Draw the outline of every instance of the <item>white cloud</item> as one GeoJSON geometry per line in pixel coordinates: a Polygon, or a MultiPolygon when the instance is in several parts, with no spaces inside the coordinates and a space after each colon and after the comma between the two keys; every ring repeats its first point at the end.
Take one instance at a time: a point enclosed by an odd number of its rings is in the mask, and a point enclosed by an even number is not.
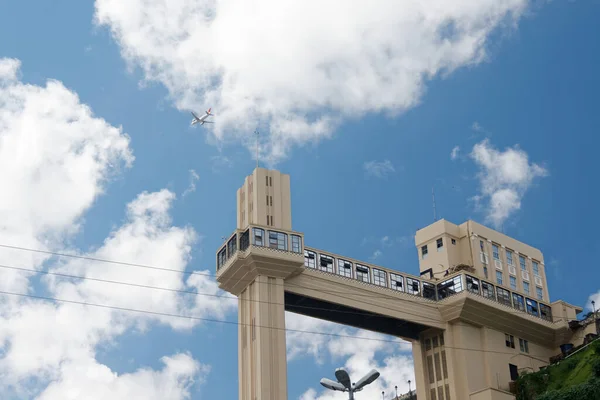
{"type": "Polygon", "coordinates": [[[129,0],[96,0],[96,23],[109,29],[121,48],[122,55],[131,67],[141,67],[145,80],[163,83],[176,106],[182,110],[213,108],[217,116],[211,133],[219,140],[239,139],[253,149],[252,132],[257,122],[268,126],[268,141],[265,149],[267,162],[273,163],[287,156],[292,146],[327,138],[341,121],[379,112],[395,115],[417,104],[425,90],[425,83],[437,75],[450,73],[460,67],[478,63],[485,59],[485,47],[491,32],[508,19],[517,22],[528,4],[527,0],[483,0],[479,1],[453,0],[402,1],[378,0],[367,7],[348,7],[346,1],[306,2],[264,0],[250,4],[241,0],[214,1],[210,0],[129,0]]]}
{"type": "Polygon", "coordinates": [[[387,160],[381,161],[382,162],[372,160],[374,161],[369,161],[364,163],[363,167],[367,175],[372,176],[378,178],[383,178],[392,173],[396,171],[391,161],[387,160]]]}
{"type": "Polygon", "coordinates": [[[189,172],[190,176],[189,181],[190,179],[189,185],[183,193],[182,192],[182,197],[184,197],[187,195],[196,191],[196,183],[199,179],[199,175],[197,173],[194,169],[190,169],[189,172]]]}
{"type": "Polygon", "coordinates": [[[517,146],[500,151],[491,146],[487,139],[474,146],[470,155],[480,169],[479,177],[480,183],[480,194],[473,198],[479,207],[482,201],[488,200],[486,211],[486,219],[496,227],[500,227],[507,218],[521,207],[521,199],[533,183],[534,178],[548,176],[547,170],[538,164],[529,163],[528,154],[517,146]]]}
{"type": "Polygon", "coordinates": [[[454,160],[459,157],[460,148],[459,146],[455,146],[452,150],[450,156],[452,160],[454,160]]]}
{"type": "MultiPolygon", "coordinates": [[[[11,193],[11,196],[0,196],[0,244],[75,253],[100,258],[165,266],[182,272],[189,262],[192,245],[197,241],[197,235],[191,227],[173,227],[169,213],[174,194],[166,190],[141,194],[128,204],[126,220],[95,251],[81,252],[66,245],[80,227],[85,213],[104,190],[111,174],[118,172],[119,165],[130,166],[133,160],[128,138],[121,130],[94,116],[89,108],[59,82],[50,81],[43,87],[24,84],[18,80],[19,61],[0,59],[0,193],[11,193]]],[[[141,334],[154,323],[166,324],[175,329],[187,329],[198,322],[59,302],[54,303],[3,294],[0,298],[0,390],[5,397],[36,398],[44,400],[86,398],[131,398],[132,393],[147,398],[188,399],[191,385],[208,374],[208,369],[184,353],[162,358],[165,367],[160,371],[141,369],[133,373],[118,376],[95,359],[97,346],[111,342],[128,329],[136,328],[141,334]]],[[[205,297],[176,295],[172,292],[130,287],[86,280],[73,280],[47,275],[34,285],[28,281],[32,275],[0,268],[1,290],[20,293],[40,294],[61,299],[196,316],[213,315],[221,317],[235,306],[235,301],[205,297]]],[[[88,277],[202,292],[215,294],[219,291],[215,282],[202,275],[192,275],[184,280],[182,274],[78,259],[58,259],[20,250],[1,248],[0,253],[3,265],[41,269],[88,277]]]]}

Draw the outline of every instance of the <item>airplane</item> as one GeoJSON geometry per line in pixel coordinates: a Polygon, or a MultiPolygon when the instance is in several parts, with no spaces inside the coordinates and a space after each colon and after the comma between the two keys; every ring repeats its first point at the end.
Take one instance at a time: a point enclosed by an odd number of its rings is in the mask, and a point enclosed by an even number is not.
{"type": "Polygon", "coordinates": [[[206,123],[213,123],[215,122],[205,120],[210,116],[214,116],[211,113],[211,108],[209,108],[205,113],[205,114],[200,117],[199,117],[193,112],[190,113],[194,116],[194,118],[191,123],[192,126],[199,123],[202,125],[206,123]]]}

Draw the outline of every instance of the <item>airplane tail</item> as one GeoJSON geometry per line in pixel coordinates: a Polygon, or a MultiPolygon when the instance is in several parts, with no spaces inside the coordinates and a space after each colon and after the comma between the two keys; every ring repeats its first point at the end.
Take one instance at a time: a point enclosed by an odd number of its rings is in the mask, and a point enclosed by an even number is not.
{"type": "Polygon", "coordinates": [[[209,108],[206,112],[207,115],[211,115],[211,108],[209,108]]]}

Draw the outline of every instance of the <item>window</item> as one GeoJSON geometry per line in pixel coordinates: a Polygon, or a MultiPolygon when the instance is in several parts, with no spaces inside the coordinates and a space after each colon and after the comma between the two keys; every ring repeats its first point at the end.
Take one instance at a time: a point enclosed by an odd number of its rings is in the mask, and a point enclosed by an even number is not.
{"type": "Polygon", "coordinates": [[[534,261],[532,261],[532,266],[533,272],[535,276],[539,276],[539,266],[538,262],[534,261]]]}
{"type": "Polygon", "coordinates": [[[485,252],[484,243],[481,239],[480,242],[480,249],[483,254],[485,252]]]}
{"type": "Polygon", "coordinates": [[[253,245],[260,246],[264,246],[264,230],[259,228],[253,228],[253,245]]]}
{"type": "Polygon", "coordinates": [[[540,311],[540,317],[546,320],[551,321],[552,321],[552,315],[551,308],[545,304],[539,303],[540,311]]]}
{"type": "Polygon", "coordinates": [[[513,253],[511,251],[507,250],[506,249],[506,253],[507,263],[509,265],[513,265],[513,253]]]}
{"type": "Polygon", "coordinates": [[[512,276],[509,277],[510,283],[510,285],[511,289],[515,290],[517,289],[516,282],[516,277],[512,276]]]}
{"type": "Polygon", "coordinates": [[[227,256],[226,247],[223,247],[219,252],[217,255],[217,269],[224,265],[227,259],[227,256]]]}
{"type": "Polygon", "coordinates": [[[403,286],[403,278],[401,275],[393,274],[395,273],[390,273],[390,288],[400,291],[404,291],[403,286]]]}
{"type": "Polygon", "coordinates": [[[520,266],[523,271],[526,271],[526,262],[525,257],[520,255],[519,258],[520,266]]]}
{"type": "Polygon", "coordinates": [[[373,268],[373,283],[376,285],[380,286],[387,287],[387,276],[386,272],[378,269],[373,268]]]}
{"type": "Polygon", "coordinates": [[[466,276],[467,290],[474,293],[479,294],[479,280],[475,278],[468,275],[466,276]]]}
{"type": "MultiPolygon", "coordinates": [[[[442,366],[444,379],[448,379],[448,374],[447,359],[446,355],[445,350],[442,350],[441,354],[442,360],[442,366]]],[[[450,399],[447,392],[447,400],[451,400],[450,399]]]]}
{"type": "MultiPolygon", "coordinates": [[[[435,352],[437,353],[434,353],[434,361],[436,377],[436,380],[439,381],[442,379],[441,366],[440,357],[439,352],[435,352]]],[[[440,387],[438,387],[438,390],[442,388],[440,387]]],[[[436,339],[438,338],[434,338],[434,340],[436,339]]],[[[434,347],[438,347],[436,346],[434,345],[434,347]]]]}
{"type": "Polygon", "coordinates": [[[520,351],[525,353],[529,353],[528,341],[523,339],[519,338],[520,351]]]}
{"type": "Polygon", "coordinates": [[[269,177],[269,186],[272,186],[272,179],[273,178],[269,177]]]}
{"type": "Polygon", "coordinates": [[[269,206],[269,195],[266,195],[266,205],[269,206]]]}
{"type": "Polygon", "coordinates": [[[358,264],[356,264],[356,279],[365,282],[370,283],[369,274],[369,268],[365,266],[358,264]]]}
{"type": "Polygon", "coordinates": [[[505,343],[506,347],[513,348],[513,349],[515,348],[514,337],[513,335],[505,334],[505,343]]]}
{"type": "Polygon", "coordinates": [[[438,251],[442,251],[443,249],[443,240],[444,239],[440,238],[439,239],[438,238],[436,242],[437,250],[438,251]]]}
{"type": "Polygon", "coordinates": [[[350,278],[352,278],[352,263],[348,261],[341,259],[337,259],[338,265],[338,274],[345,277],[350,278]]]}
{"type": "Polygon", "coordinates": [[[525,294],[528,295],[530,294],[530,283],[524,281],[523,284],[523,289],[525,294]]]}
{"type": "Polygon", "coordinates": [[[502,285],[503,283],[503,279],[502,272],[500,271],[496,271],[496,280],[498,284],[502,285]]]}
{"type": "MultiPolygon", "coordinates": [[[[438,284],[438,296],[440,300],[455,294],[463,291],[462,281],[461,276],[456,276],[456,277],[446,280],[438,284]]],[[[425,283],[423,283],[424,287],[425,290],[425,283]]]]}
{"type": "Polygon", "coordinates": [[[316,267],[316,253],[306,250],[304,252],[305,260],[305,264],[304,264],[306,267],[315,269],[316,267]]]}
{"type": "Polygon", "coordinates": [[[493,257],[495,260],[499,260],[499,249],[498,245],[494,244],[492,244],[493,252],[493,257]]]}
{"type": "Polygon", "coordinates": [[[268,176],[264,177],[266,178],[266,186],[269,186],[269,177],[268,176]]]}
{"type": "Polygon", "coordinates": [[[456,240],[455,239],[451,239],[452,246],[453,245],[457,244],[456,243],[456,240]]]}
{"type": "Polygon", "coordinates": [[[266,217],[266,222],[267,220],[266,225],[269,226],[269,223],[270,219],[268,214],[266,217]]]}
{"type": "Polygon", "coordinates": [[[536,287],[536,295],[538,300],[543,300],[543,289],[539,287],[536,287]]]}
{"type": "Polygon", "coordinates": [[[434,300],[436,300],[436,288],[434,284],[423,282],[423,297],[434,300]]]}
{"type": "Polygon", "coordinates": [[[292,243],[292,252],[297,253],[301,253],[302,243],[301,245],[302,240],[300,236],[296,235],[291,235],[292,243]]]}
{"type": "Polygon", "coordinates": [[[439,347],[439,340],[437,336],[434,336],[432,339],[432,344],[433,348],[435,348],[439,347]]]}
{"type": "Polygon", "coordinates": [[[425,341],[425,349],[426,351],[431,350],[432,347],[431,340],[430,338],[426,338],[425,341]]]}
{"type": "Polygon", "coordinates": [[[286,251],[288,250],[287,245],[287,234],[279,232],[273,231],[269,231],[269,247],[281,250],[286,251]]]}
{"type": "Polygon", "coordinates": [[[513,300],[514,308],[521,311],[525,311],[525,306],[524,297],[516,293],[513,293],[512,296],[513,296],[513,300]]]}
{"type": "MultiPolygon", "coordinates": [[[[434,371],[433,366],[433,358],[430,354],[428,357],[427,355],[427,361],[429,380],[430,384],[435,383],[434,371]]],[[[433,393],[433,397],[431,398],[435,399],[435,389],[431,389],[433,393]]]]}
{"type": "Polygon", "coordinates": [[[422,259],[425,259],[427,257],[428,251],[427,245],[423,246],[421,248],[422,255],[422,259]]]}
{"type": "Polygon", "coordinates": [[[496,288],[497,294],[497,301],[502,304],[509,306],[512,306],[512,304],[509,291],[499,287],[496,288]]]}
{"type": "Polygon", "coordinates": [[[231,257],[237,250],[237,235],[234,235],[228,242],[227,246],[228,256],[231,257]]]}
{"type": "Polygon", "coordinates": [[[483,267],[484,273],[484,275],[486,279],[489,279],[488,273],[488,269],[487,266],[485,266],[483,267]]]}
{"type": "Polygon", "coordinates": [[[327,255],[321,254],[319,254],[319,270],[326,271],[324,272],[334,273],[333,262],[333,258],[327,255]]]}
{"type": "Polygon", "coordinates": [[[415,295],[419,295],[420,293],[420,281],[410,278],[406,278],[407,289],[407,293],[415,295]]]}
{"type": "Polygon", "coordinates": [[[518,368],[517,366],[513,364],[509,364],[509,371],[511,379],[511,381],[515,381],[517,380],[519,375],[518,372],[518,368]]]}
{"type": "Polygon", "coordinates": [[[494,300],[496,299],[494,287],[493,285],[487,282],[482,281],[481,283],[482,293],[483,296],[494,300]]]}
{"type": "Polygon", "coordinates": [[[241,251],[245,251],[249,246],[250,242],[249,232],[249,228],[248,230],[241,234],[240,239],[240,249],[241,251]]]}
{"type": "Polygon", "coordinates": [[[527,311],[528,313],[535,316],[539,316],[538,303],[535,301],[528,298],[526,299],[527,311]]]}

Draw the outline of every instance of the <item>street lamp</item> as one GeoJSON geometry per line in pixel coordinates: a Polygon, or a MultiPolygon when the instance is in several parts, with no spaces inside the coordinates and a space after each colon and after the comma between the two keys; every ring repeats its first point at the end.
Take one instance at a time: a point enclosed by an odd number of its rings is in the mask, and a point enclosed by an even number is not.
{"type": "Polygon", "coordinates": [[[409,396],[413,395],[412,394],[411,389],[411,380],[408,380],[409,390],[409,396]]]}
{"type": "Polygon", "coordinates": [[[380,375],[380,373],[374,369],[372,370],[355,384],[352,384],[348,373],[344,368],[338,368],[335,372],[337,382],[324,377],[320,381],[321,385],[331,390],[335,391],[348,392],[349,394],[349,400],[354,400],[354,393],[362,390],[366,386],[376,380],[380,375]]]}

